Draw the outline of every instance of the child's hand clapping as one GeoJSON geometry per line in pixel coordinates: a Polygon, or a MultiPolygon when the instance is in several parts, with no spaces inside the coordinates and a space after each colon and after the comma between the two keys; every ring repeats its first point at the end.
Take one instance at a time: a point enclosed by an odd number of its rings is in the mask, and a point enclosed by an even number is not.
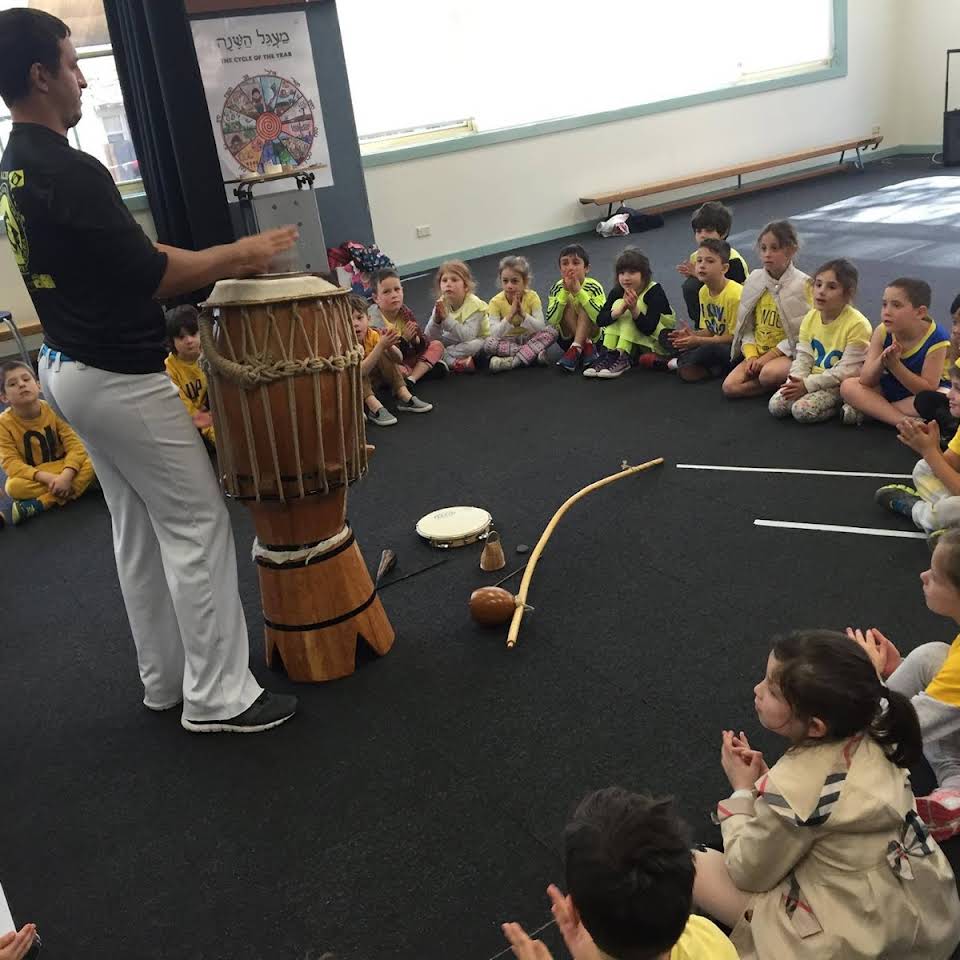
{"type": "Polygon", "coordinates": [[[748,741],[742,730],[738,737],[731,730],[724,730],[722,736],[721,763],[733,791],[744,789],[752,790],[756,781],[769,770],[761,752],[751,749],[748,741]]]}
{"type": "Polygon", "coordinates": [[[212,414],[208,411],[199,411],[192,415],[192,421],[194,425],[198,430],[202,430],[212,426],[212,414]]]}
{"type": "Polygon", "coordinates": [[[416,322],[411,319],[404,324],[404,337],[408,342],[412,342],[416,340],[419,332],[416,322]]]}
{"type": "Polygon", "coordinates": [[[798,400],[807,394],[807,389],[802,379],[795,377],[791,375],[780,389],[780,392],[784,399],[791,402],[798,400]]]}
{"type": "Polygon", "coordinates": [[[623,297],[625,305],[632,313],[636,308],[638,300],[638,293],[632,288],[625,288],[623,297]]]}
{"type": "Polygon", "coordinates": [[[679,273],[683,276],[688,277],[694,275],[694,268],[691,262],[688,260],[680,263],[676,268],[678,273],[679,273]]]}
{"type": "Polygon", "coordinates": [[[679,351],[685,351],[691,349],[699,343],[698,337],[689,328],[682,328],[669,333],[668,338],[672,346],[679,351]]]}
{"type": "Polygon", "coordinates": [[[563,279],[563,284],[568,293],[574,296],[578,295],[582,286],[579,281],[573,273],[567,273],[563,279]]]}
{"type": "Polygon", "coordinates": [[[447,312],[445,303],[442,296],[435,301],[434,316],[435,320],[440,324],[446,318],[447,312]]]}
{"type": "Polygon", "coordinates": [[[753,357],[746,360],[744,365],[743,372],[746,379],[754,379],[758,378],[763,366],[759,357],[753,357]]]}
{"type": "Polygon", "coordinates": [[[847,627],[846,632],[847,636],[863,648],[873,664],[879,677],[884,680],[891,675],[902,660],[900,653],[894,644],[877,628],[870,628],[864,631],[847,627]]]}
{"type": "Polygon", "coordinates": [[[925,459],[930,455],[940,452],[940,434],[939,427],[936,421],[925,423],[921,419],[907,418],[898,423],[898,440],[912,449],[918,454],[925,459]]]}
{"type": "Polygon", "coordinates": [[[901,361],[902,347],[898,341],[894,340],[891,344],[882,351],[880,360],[885,368],[889,369],[901,361]]]}

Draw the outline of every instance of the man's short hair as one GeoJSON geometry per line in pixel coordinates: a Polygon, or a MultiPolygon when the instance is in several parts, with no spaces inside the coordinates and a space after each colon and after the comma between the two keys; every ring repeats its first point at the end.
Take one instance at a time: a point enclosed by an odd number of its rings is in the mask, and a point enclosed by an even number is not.
{"type": "Polygon", "coordinates": [[[567,888],[584,924],[600,950],[616,960],[650,960],[670,951],[682,934],[691,912],[695,867],[687,830],[670,799],[655,799],[612,786],[588,795],[579,805],[565,831],[567,888]]]}
{"type": "Polygon", "coordinates": [[[190,304],[182,304],[166,311],[165,317],[167,337],[172,346],[173,339],[182,335],[182,331],[186,330],[189,335],[196,335],[198,331],[198,320],[199,312],[197,308],[190,304]]]}
{"type": "Polygon", "coordinates": [[[0,96],[9,107],[26,98],[31,90],[30,70],[33,64],[40,63],[54,75],[59,71],[61,58],[60,41],[70,36],[70,29],[64,22],[52,15],[37,9],[17,8],[0,12],[0,96]]]}
{"type": "Polygon", "coordinates": [[[714,238],[706,238],[699,243],[698,249],[702,248],[708,250],[718,256],[723,263],[729,263],[731,254],[731,248],[727,241],[714,238]]]}
{"type": "Polygon", "coordinates": [[[0,364],[0,392],[5,392],[6,379],[9,373],[19,368],[27,369],[36,379],[36,372],[32,366],[21,360],[11,360],[0,364]]]}

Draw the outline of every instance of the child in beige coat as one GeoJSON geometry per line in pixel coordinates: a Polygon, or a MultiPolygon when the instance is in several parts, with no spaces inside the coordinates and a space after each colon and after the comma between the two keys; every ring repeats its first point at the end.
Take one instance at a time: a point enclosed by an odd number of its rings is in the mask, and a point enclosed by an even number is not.
{"type": "Polygon", "coordinates": [[[742,733],[724,732],[721,761],[734,792],[716,808],[725,850],[697,852],[694,902],[707,913],[732,928],[731,938],[742,959],[777,958],[810,960],[947,960],[960,940],[960,903],[950,865],[918,816],[905,767],[921,755],[921,734],[915,711],[907,698],[883,686],[864,647],[842,634],[828,631],[799,631],[775,640],[764,678],[754,689],[756,710],[762,726],[787,738],[792,746],[770,770],[742,733]]]}

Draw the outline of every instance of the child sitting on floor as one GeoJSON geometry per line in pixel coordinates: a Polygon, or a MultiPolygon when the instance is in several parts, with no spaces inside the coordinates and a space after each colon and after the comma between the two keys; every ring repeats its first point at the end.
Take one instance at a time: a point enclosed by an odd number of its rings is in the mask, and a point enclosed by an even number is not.
{"type": "MultiPolygon", "coordinates": [[[[936,419],[926,423],[918,419],[906,418],[898,424],[898,439],[922,457],[913,469],[913,485],[893,484],[882,486],[875,493],[875,502],[891,511],[910,518],[921,531],[932,534],[949,527],[960,526],[960,430],[951,439],[945,452],[941,447],[941,435],[936,419]]],[[[949,411],[954,418],[960,418],[960,371],[953,362],[950,373],[951,387],[948,395],[949,411]]]]}
{"type": "Polygon", "coordinates": [[[199,364],[201,346],[198,334],[198,309],[188,304],[173,308],[166,313],[166,329],[170,352],[165,360],[166,373],[178,389],[182,402],[209,450],[215,449],[215,435],[208,397],[207,377],[199,364]]]}
{"type": "Polygon", "coordinates": [[[813,307],[801,323],[796,357],[791,365],[788,380],[770,399],[769,410],[774,417],[793,416],[799,423],[813,423],[827,420],[839,413],[841,407],[840,384],[846,378],[859,375],[872,332],[869,322],[852,304],[858,281],[858,272],[851,262],[842,258],[826,262],[815,272],[813,287],[813,307]]]}
{"type": "Polygon", "coordinates": [[[444,348],[443,361],[453,373],[474,373],[476,368],[474,358],[481,353],[486,339],[489,335],[489,326],[487,320],[487,304],[474,294],[476,284],[468,265],[458,260],[444,262],[437,272],[435,281],[436,289],[439,294],[425,331],[427,338],[433,342],[441,342],[444,348]]]}
{"type": "Polygon", "coordinates": [[[680,352],[680,357],[670,361],[669,368],[676,369],[681,379],[686,382],[694,382],[727,374],[730,368],[730,351],[742,290],[741,284],[727,278],[730,260],[730,247],[727,241],[709,238],[702,241],[697,252],[696,275],[702,285],[699,291],[699,317],[695,332],[686,328],[674,331],[668,335],[672,347],[680,352]]]}
{"type": "Polygon", "coordinates": [[[794,357],[801,324],[810,307],[809,277],[793,264],[799,245],[795,229],[789,221],[776,221],[767,224],[759,234],[757,244],[762,266],[751,272],[743,288],[731,351],[731,359],[743,357],[723,382],[723,393],[730,398],[756,396],[775,391],[786,381],[794,357]]]}
{"type": "MultiPolygon", "coordinates": [[[[573,959],[581,960],[737,960],[737,953],[726,936],[709,920],[691,913],[694,869],[687,828],[680,819],[672,800],[657,800],[613,786],[590,794],[580,803],[565,831],[565,873],[569,894],[565,896],[552,884],[548,889],[553,915],[573,959]]],[[[518,960],[550,960],[550,953],[542,943],[530,939],[518,923],[506,923],[502,928],[518,960]]]]}
{"type": "Polygon", "coordinates": [[[924,281],[911,278],[899,278],[890,282],[884,290],[880,324],[872,335],[866,358],[858,378],[850,377],[842,382],[840,389],[843,405],[843,423],[851,425],[862,424],[866,416],[894,426],[905,417],[917,417],[913,398],[918,392],[936,390],[945,382],[949,387],[949,336],[928,314],[932,296],[930,286],[924,281]]]}
{"type": "Polygon", "coordinates": [[[731,938],[742,959],[770,958],[798,960],[947,960],[960,939],[960,903],[949,863],[918,817],[906,767],[920,756],[922,741],[916,713],[907,696],[883,686],[866,651],[842,633],[810,629],[774,639],[764,678],[754,689],[754,705],[761,725],[789,741],[788,749],[771,769],[742,733],[723,732],[721,762],[733,792],[716,806],[723,837],[723,851],[696,851],[695,904],[732,930],[731,938]]]}
{"type": "Polygon", "coordinates": [[[381,333],[370,328],[366,302],[360,296],[350,295],[349,301],[354,329],[358,342],[364,349],[364,359],[361,364],[362,384],[366,419],[377,426],[389,426],[397,423],[397,418],[386,409],[376,396],[375,387],[388,386],[397,402],[398,412],[424,413],[432,411],[432,405],[422,401],[411,393],[404,382],[400,369],[403,357],[398,346],[399,337],[395,329],[391,328],[381,333]]]}
{"type": "MultiPolygon", "coordinates": [[[[704,239],[727,240],[732,226],[732,213],[723,203],[716,201],[708,201],[700,206],[693,215],[691,222],[697,248],[690,256],[689,260],[678,265],[677,270],[685,279],[682,287],[682,291],[690,322],[696,325],[700,315],[699,294],[702,282],[696,274],[697,250],[704,239]]],[[[728,278],[743,285],[749,273],[747,263],[741,254],[731,247],[728,278]]]]}
{"type": "Polygon", "coordinates": [[[423,335],[412,311],[404,305],[403,287],[398,273],[394,269],[385,268],[375,272],[371,279],[375,302],[368,310],[371,326],[379,332],[394,329],[399,339],[397,343],[402,356],[401,372],[411,393],[416,383],[430,372],[440,376],[446,374],[448,367],[443,362],[443,345],[438,342],[431,342],[423,335]]]}
{"type": "Polygon", "coordinates": [[[550,290],[545,321],[557,331],[557,342],[565,352],[557,365],[567,372],[575,372],[581,364],[585,367],[592,365],[597,359],[596,340],[599,333],[597,319],[605,298],[603,287],[599,282],[587,275],[590,261],[585,248],[576,242],[562,248],[559,256],[560,278],[550,290]]]}
{"type": "MultiPolygon", "coordinates": [[[[949,383],[936,390],[922,391],[915,395],[914,403],[918,416],[927,421],[936,419],[940,428],[941,438],[952,437],[960,426],[960,422],[950,413],[947,396],[949,383]]],[[[960,352],[960,294],[957,294],[950,306],[952,324],[950,340],[953,355],[960,352]]],[[[949,380],[949,362],[946,373],[949,380]]]]}
{"type": "Polygon", "coordinates": [[[664,368],[671,351],[666,337],[675,327],[676,319],[662,286],[653,280],[650,261],[638,248],[626,247],[615,261],[615,284],[598,316],[597,322],[602,332],[603,351],[599,360],[582,372],[585,377],[614,378],[629,370],[635,356],[640,352],[639,362],[651,367],[659,360],[664,368]]]}
{"type": "Polygon", "coordinates": [[[490,357],[489,368],[492,374],[535,363],[546,364],[546,352],[556,340],[556,330],[545,323],[540,296],[530,288],[531,272],[528,260],[521,256],[506,256],[499,262],[498,277],[502,290],[489,301],[487,315],[490,334],[484,345],[484,352],[490,357]]]}
{"type": "Polygon", "coordinates": [[[32,368],[19,360],[0,364],[0,401],[10,406],[0,416],[0,465],[7,477],[5,490],[12,500],[12,522],[17,525],[54,506],[62,506],[82,495],[94,479],[93,465],[81,441],[70,427],[40,395],[40,387],[32,368]]]}
{"type": "MultiPolygon", "coordinates": [[[[936,787],[929,795],[915,799],[918,813],[937,841],[942,842],[960,833],[960,635],[949,645],[942,642],[924,643],[901,659],[895,646],[876,628],[862,632],[847,628],[848,635],[862,645],[873,661],[879,675],[890,689],[911,699],[918,716],[923,742],[923,752],[936,779],[936,787]]],[[[950,529],[937,539],[929,569],[920,574],[927,608],[960,624],[960,531],[950,529]]]]}

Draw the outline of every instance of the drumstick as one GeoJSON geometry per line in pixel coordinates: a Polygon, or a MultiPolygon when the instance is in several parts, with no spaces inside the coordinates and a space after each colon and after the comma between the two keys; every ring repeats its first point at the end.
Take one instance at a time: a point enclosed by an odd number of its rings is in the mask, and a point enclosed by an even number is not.
{"type": "Polygon", "coordinates": [[[548,540],[565,512],[576,502],[588,494],[606,485],[636,473],[647,470],[664,462],[664,458],[660,457],[639,465],[630,467],[624,466],[619,472],[588,485],[572,496],[558,509],[548,524],[536,545],[530,557],[516,597],[516,608],[509,629],[507,640],[508,649],[514,647],[517,641],[521,621],[526,608],[526,600],[529,587],[536,564],[548,540]]]}
{"type": "Polygon", "coordinates": [[[378,590],[382,591],[385,588],[421,574],[442,564],[448,562],[452,557],[446,556],[432,562],[416,570],[388,581],[379,585],[378,590]]]}

